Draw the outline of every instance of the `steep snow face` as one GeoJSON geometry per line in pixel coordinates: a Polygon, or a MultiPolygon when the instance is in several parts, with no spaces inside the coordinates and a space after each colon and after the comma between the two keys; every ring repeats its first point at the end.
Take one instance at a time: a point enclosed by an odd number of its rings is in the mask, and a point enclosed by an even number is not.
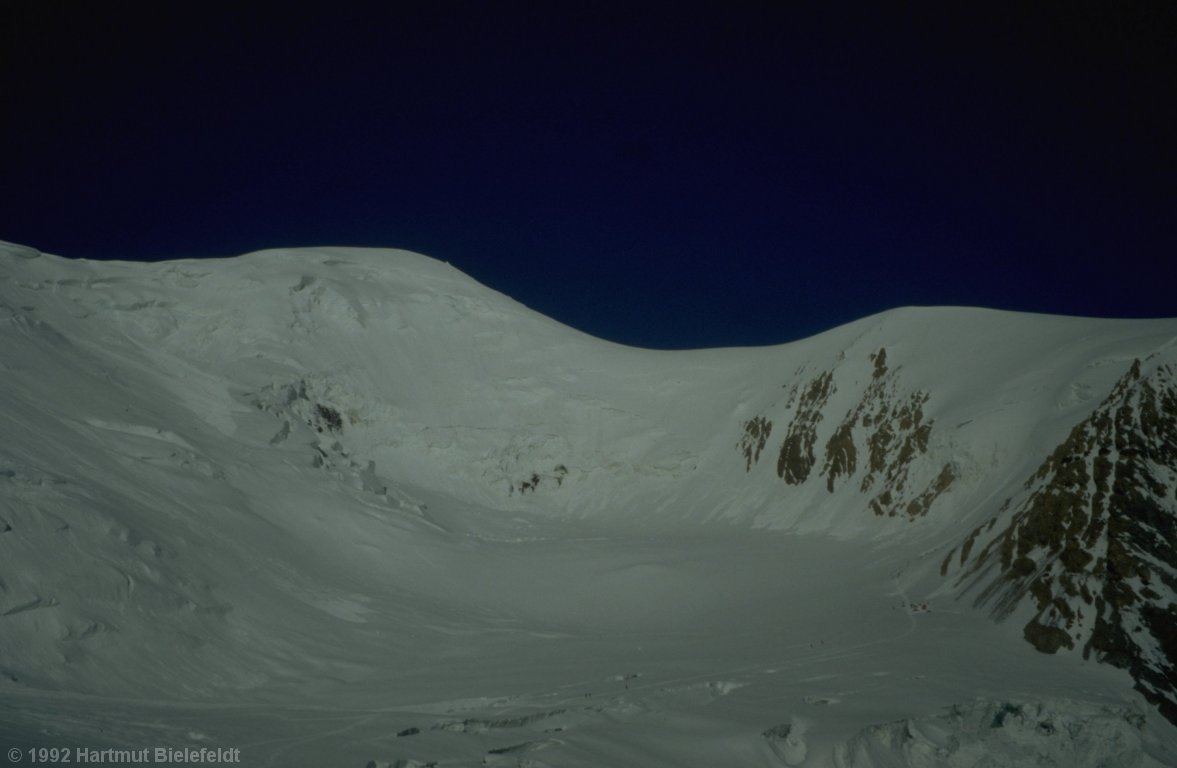
{"type": "MultiPolygon", "coordinates": [[[[929,730],[897,753],[878,746],[908,744],[885,723],[967,706],[980,693],[1002,702],[1011,690],[1117,713],[1133,696],[1126,674],[1070,655],[1046,656],[954,597],[975,583],[1020,618],[1068,630],[1066,608],[1093,657],[1126,664],[1156,702],[1171,701],[1171,555],[1174,473],[1170,459],[1174,321],[1101,321],[946,308],[893,310],[794,344],[770,348],[660,352],[621,347],[566,329],[430,258],[398,251],[319,249],[261,252],[236,259],[139,264],[78,262],[0,244],[0,732],[27,747],[47,730],[78,746],[104,732],[115,745],[142,743],[157,700],[175,708],[169,740],[252,744],[253,764],[293,765],[486,761],[540,765],[905,764],[917,751],[951,746],[929,730]],[[1034,518],[1047,485],[1070,494],[1086,525],[1040,541],[1034,518]],[[1074,491],[1062,444],[1086,466],[1089,492],[1074,491]],[[1018,569],[1023,555],[1039,568],[1029,584],[1018,569]],[[1080,606],[1084,584],[1105,608],[1080,606]]],[[[1167,724],[1121,716],[1133,754],[1175,755],[1167,724]]],[[[960,719],[927,727],[962,730],[956,743],[976,752],[999,742],[960,719]]]]}
{"type": "Polygon", "coordinates": [[[274,435],[301,425],[319,429],[312,417],[320,405],[341,419],[322,437],[324,452],[335,446],[381,477],[406,477],[497,508],[526,507],[536,491],[550,496],[545,506],[593,511],[604,483],[619,496],[661,496],[666,485],[694,471],[703,459],[694,429],[717,430],[732,403],[681,395],[727,389],[749,365],[737,353],[719,352],[684,356],[650,355],[588,338],[560,326],[479,285],[446,266],[410,253],[344,250],[258,253],[238,260],[151,265],[77,264],[46,257],[20,262],[5,299],[20,316],[36,317],[105,355],[131,361],[224,435],[236,435],[241,406],[257,407],[274,416],[274,435]]]}
{"type": "Polygon", "coordinates": [[[1044,444],[1056,443],[1114,381],[1112,366],[1097,367],[1105,355],[1145,354],[1172,335],[1172,324],[1086,321],[970,310],[901,310],[861,321],[803,342],[774,348],[667,353],[624,348],[573,332],[478,284],[444,264],[411,253],[341,249],[263,252],[232,260],[133,264],[71,262],[48,256],[4,259],[4,296],[12,320],[61,334],[117,367],[129,365],[167,390],[222,435],[237,435],[243,405],[272,415],[274,444],[282,444],[304,426],[322,435],[306,459],[360,467],[372,484],[406,478],[490,507],[604,514],[639,508],[646,520],[727,517],[775,527],[869,536],[907,529],[900,524],[915,518],[926,530],[953,524],[997,483],[1012,481],[1044,444]],[[320,433],[322,413],[339,416],[320,433]]]}

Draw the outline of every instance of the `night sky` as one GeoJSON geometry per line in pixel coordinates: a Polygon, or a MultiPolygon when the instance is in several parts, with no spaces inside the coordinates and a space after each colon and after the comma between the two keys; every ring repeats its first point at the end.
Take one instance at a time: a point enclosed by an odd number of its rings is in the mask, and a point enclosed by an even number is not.
{"type": "Polygon", "coordinates": [[[353,12],[342,1],[295,13],[296,4],[212,12],[198,4],[156,3],[156,10],[119,11],[116,3],[89,3],[86,10],[47,2],[5,3],[0,21],[0,238],[73,258],[149,260],[230,255],[275,246],[352,245],[406,248],[444,259],[488,285],[558,320],[600,337],[638,346],[671,348],[781,343],[898,305],[967,305],[1093,316],[1177,317],[1177,5],[1171,2],[991,4],[945,16],[944,7],[817,3],[821,10],[781,10],[789,4],[440,3],[384,3],[379,13],[353,12]]]}

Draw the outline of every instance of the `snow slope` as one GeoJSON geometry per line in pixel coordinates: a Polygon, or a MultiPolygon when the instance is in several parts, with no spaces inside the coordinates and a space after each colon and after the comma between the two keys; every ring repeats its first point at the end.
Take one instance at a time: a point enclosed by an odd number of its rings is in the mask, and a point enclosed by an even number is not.
{"type": "MultiPolygon", "coordinates": [[[[402,251],[339,249],[270,250],[233,259],[144,263],[70,261],[4,243],[0,264],[0,739],[19,747],[238,746],[244,765],[858,765],[1026,765],[1160,765],[1177,763],[1177,729],[1160,714],[1173,703],[1169,625],[1154,617],[1173,611],[1175,487],[1172,418],[1120,420],[1122,436],[1147,435],[1118,476],[1149,487],[1148,523],[1104,526],[1130,534],[1061,537],[1021,548],[1067,608],[1028,583],[1014,557],[1002,563],[988,537],[1023,528],[1042,466],[1085,424],[1097,425],[1133,367],[1151,382],[1177,364],[1177,320],[1106,321],[951,308],[896,309],[787,346],[664,353],[620,347],[558,325],[435,260],[402,251]],[[1083,601],[1064,552],[1080,544],[1091,550],[1089,590],[1108,592],[1098,620],[1074,621],[1083,601]],[[1131,541],[1132,572],[1113,579],[1095,563],[1115,540],[1131,541]],[[1045,649],[1027,625],[1064,626],[1072,642],[1045,649]],[[1136,588],[1130,606],[1110,599],[1129,580],[1136,588]]],[[[1095,480],[1067,502],[1090,518],[1132,520],[1140,504],[1099,505],[1095,480]]],[[[1161,382],[1153,410],[1173,408],[1161,382]]],[[[1091,439],[1088,466],[1095,467],[1101,440],[1091,439]]]]}

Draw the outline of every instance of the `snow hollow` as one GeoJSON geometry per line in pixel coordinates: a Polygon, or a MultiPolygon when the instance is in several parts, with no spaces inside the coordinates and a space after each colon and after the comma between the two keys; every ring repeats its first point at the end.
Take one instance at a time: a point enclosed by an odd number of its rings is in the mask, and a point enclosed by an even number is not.
{"type": "Polygon", "coordinates": [[[401,251],[330,248],[264,251],[230,259],[139,263],[75,261],[0,243],[0,746],[29,763],[44,749],[150,758],[121,764],[193,764],[191,755],[236,754],[245,766],[667,766],[1155,766],[1176,765],[1177,320],[1092,320],[947,307],[894,309],[795,343],[775,347],[664,352],[622,347],[567,329],[431,258],[401,251]]]}

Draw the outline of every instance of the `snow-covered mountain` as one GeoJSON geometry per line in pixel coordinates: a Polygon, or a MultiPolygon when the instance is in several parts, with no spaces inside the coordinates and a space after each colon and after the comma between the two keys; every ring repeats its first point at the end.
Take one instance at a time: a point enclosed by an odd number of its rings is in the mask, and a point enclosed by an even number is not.
{"type": "Polygon", "coordinates": [[[782,347],[671,352],[630,349],[586,336],[535,313],[439,262],[409,252],[353,249],[270,250],[233,259],[142,263],[72,261],[3,243],[0,265],[0,738],[18,748],[240,747],[244,765],[952,765],[1039,765],[1161,765],[1177,763],[1177,321],[1088,320],[955,308],[897,309],[782,347]]]}

